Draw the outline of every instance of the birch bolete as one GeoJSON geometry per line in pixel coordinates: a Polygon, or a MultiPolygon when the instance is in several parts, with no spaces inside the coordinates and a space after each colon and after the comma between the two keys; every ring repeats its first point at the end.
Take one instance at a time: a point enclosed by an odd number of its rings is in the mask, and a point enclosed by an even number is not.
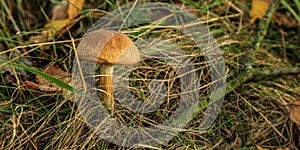
{"type": "Polygon", "coordinates": [[[140,55],[139,51],[132,40],[126,35],[116,31],[100,29],[100,30],[93,31],[89,33],[85,36],[83,38],[80,42],[77,48],[78,57],[83,60],[85,60],[100,63],[100,68],[99,84],[101,91],[102,89],[102,94],[104,102],[113,113],[115,101],[114,103],[113,86],[113,64],[128,65],[132,65],[138,63],[140,60],[140,55]]]}

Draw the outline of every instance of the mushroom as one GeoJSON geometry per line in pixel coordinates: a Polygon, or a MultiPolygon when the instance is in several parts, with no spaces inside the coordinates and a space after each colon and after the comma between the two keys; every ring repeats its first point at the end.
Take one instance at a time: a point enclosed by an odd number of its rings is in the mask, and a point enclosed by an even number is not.
{"type": "Polygon", "coordinates": [[[99,85],[102,90],[102,94],[104,102],[109,109],[113,112],[115,101],[114,103],[113,88],[112,86],[113,82],[113,64],[130,65],[137,64],[140,60],[140,55],[139,51],[132,40],[126,35],[116,31],[100,29],[100,30],[93,31],[87,34],[80,42],[77,48],[77,52],[79,59],[100,63],[100,70],[99,85]]]}

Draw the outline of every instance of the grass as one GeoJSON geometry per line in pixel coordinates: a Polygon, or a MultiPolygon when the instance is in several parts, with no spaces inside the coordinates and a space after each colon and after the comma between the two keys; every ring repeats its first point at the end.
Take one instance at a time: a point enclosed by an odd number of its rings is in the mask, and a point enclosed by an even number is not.
{"type": "MultiPolygon", "coordinates": [[[[0,13],[0,56],[0,67],[1,73],[0,82],[0,149],[126,149],[99,137],[91,129],[80,113],[77,105],[71,99],[72,95],[67,95],[58,90],[51,93],[30,88],[24,85],[25,80],[36,82],[36,74],[56,84],[59,90],[63,88],[82,95],[80,91],[74,91],[73,87],[41,70],[55,64],[67,72],[71,73],[73,68],[74,52],[73,48],[95,20],[97,20],[107,12],[117,8],[118,3],[107,1],[101,4],[100,11],[93,10],[100,1],[87,1],[81,17],[69,31],[64,34],[54,37],[48,42],[29,43],[33,35],[37,35],[42,31],[49,18],[51,1],[37,1],[35,6],[29,4],[22,1],[7,1],[1,0],[0,13]]],[[[274,149],[281,147],[295,149],[300,147],[299,139],[300,131],[298,126],[289,119],[290,105],[300,97],[300,74],[288,74],[283,76],[272,76],[248,81],[226,95],[223,105],[217,118],[206,132],[197,131],[203,119],[204,111],[199,111],[187,125],[168,142],[157,146],[141,145],[145,149],[256,149],[257,145],[267,148],[274,149]]],[[[214,1],[182,0],[180,4],[185,3],[186,6],[194,6],[198,10],[198,14],[214,36],[224,56],[228,83],[241,75],[246,50],[251,44],[250,38],[258,31],[257,26],[249,24],[248,12],[251,7],[249,2],[243,4],[239,1],[232,1],[236,8],[224,5],[223,1],[214,1]],[[239,9],[243,11],[243,15],[239,9]]],[[[131,92],[140,102],[149,101],[151,95],[148,89],[155,77],[164,81],[165,88],[169,93],[168,101],[164,101],[157,111],[149,113],[137,113],[123,107],[120,102],[116,107],[118,112],[112,116],[117,118],[126,125],[137,127],[146,127],[163,122],[174,114],[179,103],[181,81],[177,79],[184,75],[172,74],[175,69],[156,58],[141,62],[133,68],[120,72],[129,74],[131,92]]],[[[299,66],[299,26],[300,22],[299,15],[300,10],[299,0],[282,0],[278,10],[286,18],[297,22],[297,24],[282,24],[273,20],[261,47],[255,54],[256,58],[253,65],[256,68],[286,68],[299,66]]],[[[190,41],[184,37],[178,35],[178,31],[160,26],[145,25],[122,31],[127,34],[138,43],[143,38],[170,39],[169,43],[177,40],[177,44],[164,45],[164,49],[179,45],[185,53],[182,57],[189,57],[193,63],[193,72],[197,73],[201,81],[197,88],[201,89],[200,95],[206,97],[210,91],[211,83],[208,60],[205,60],[204,54],[194,47],[190,41]]],[[[201,109],[207,110],[208,98],[207,101],[203,101],[201,109]]],[[[179,1],[167,2],[175,5],[179,1]]],[[[142,52],[142,56],[149,55],[142,52]]]]}

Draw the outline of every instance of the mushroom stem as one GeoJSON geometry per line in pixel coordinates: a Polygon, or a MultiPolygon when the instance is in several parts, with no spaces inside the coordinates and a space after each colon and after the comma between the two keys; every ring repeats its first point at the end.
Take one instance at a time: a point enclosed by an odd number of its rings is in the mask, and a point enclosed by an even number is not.
{"type": "Polygon", "coordinates": [[[113,65],[111,64],[104,64],[100,65],[100,75],[101,73],[99,80],[99,85],[101,90],[104,90],[102,91],[101,91],[103,99],[108,108],[113,112],[114,108],[114,103],[113,86],[113,65]]]}

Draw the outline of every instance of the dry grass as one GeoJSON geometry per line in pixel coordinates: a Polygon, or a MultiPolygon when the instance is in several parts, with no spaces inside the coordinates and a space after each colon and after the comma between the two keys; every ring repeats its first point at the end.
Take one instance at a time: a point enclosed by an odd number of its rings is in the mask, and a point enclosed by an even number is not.
{"type": "MultiPolygon", "coordinates": [[[[203,112],[198,113],[188,125],[167,143],[157,147],[141,146],[145,149],[255,149],[256,145],[272,149],[280,147],[287,147],[295,149],[300,147],[300,128],[289,120],[290,104],[300,97],[300,75],[296,75],[272,76],[256,81],[250,81],[226,95],[224,103],[216,120],[208,131],[200,134],[197,130],[202,120],[203,112]]],[[[12,70],[12,74],[7,72],[1,74],[0,97],[0,149],[121,149],[123,148],[98,137],[89,127],[87,122],[82,118],[75,103],[71,101],[60,93],[45,94],[26,88],[22,83],[26,80],[34,80],[33,75],[29,73],[23,74],[12,66],[4,65],[12,70]]],[[[8,1],[0,7],[2,16],[0,21],[2,28],[0,32],[1,37],[0,46],[0,53],[7,55],[9,60],[17,59],[13,52],[19,50],[23,50],[22,58],[30,59],[33,63],[32,67],[42,68],[49,64],[57,64],[67,72],[72,72],[73,52],[71,41],[71,37],[75,39],[80,38],[90,26],[91,22],[89,19],[97,20],[104,13],[91,10],[91,18],[85,17],[77,22],[75,26],[70,29],[71,36],[67,33],[56,38],[51,43],[39,43],[35,45],[25,46],[31,36],[40,32],[45,22],[45,17],[42,12],[49,12],[48,7],[51,3],[42,1],[35,5],[17,1],[8,1]],[[26,31],[16,35],[19,30],[26,31]],[[10,13],[11,17],[2,17],[10,13]],[[4,7],[9,8],[7,12],[4,7]]],[[[167,100],[162,103],[158,110],[150,113],[135,113],[119,104],[116,106],[117,112],[113,115],[126,125],[141,127],[146,127],[163,122],[167,117],[173,114],[179,102],[180,92],[180,75],[174,73],[174,68],[158,59],[152,58],[141,62],[130,71],[130,88],[133,95],[141,101],[149,101],[151,94],[148,88],[153,78],[161,79],[169,94],[167,100]]],[[[215,37],[224,55],[227,73],[229,81],[238,77],[241,71],[246,49],[250,44],[249,40],[256,28],[248,24],[249,20],[248,16],[241,18],[240,12],[235,9],[227,9],[222,3],[211,7],[211,12],[201,11],[201,16],[205,16],[206,24],[215,37]],[[240,20],[244,21],[242,26],[240,20]]],[[[256,52],[255,68],[274,68],[298,66],[299,46],[295,37],[299,36],[299,27],[280,27],[274,23],[270,28],[267,36],[260,50],[256,52]],[[284,31],[288,34],[283,41],[279,29],[284,31]],[[298,29],[298,33],[293,31],[298,29]]],[[[208,63],[203,54],[195,49],[189,40],[182,36],[178,36],[178,32],[167,28],[148,26],[122,32],[131,33],[133,40],[138,41],[143,37],[155,37],[169,39],[169,42],[183,42],[180,46],[185,52],[184,56],[190,58],[194,65],[194,72],[198,73],[201,80],[199,86],[201,96],[210,92],[211,82],[208,63]]],[[[108,11],[113,4],[104,3],[101,7],[108,11]]],[[[86,6],[92,10],[94,1],[89,1],[86,6]]],[[[206,1],[207,5],[214,1],[206,1]]]]}

